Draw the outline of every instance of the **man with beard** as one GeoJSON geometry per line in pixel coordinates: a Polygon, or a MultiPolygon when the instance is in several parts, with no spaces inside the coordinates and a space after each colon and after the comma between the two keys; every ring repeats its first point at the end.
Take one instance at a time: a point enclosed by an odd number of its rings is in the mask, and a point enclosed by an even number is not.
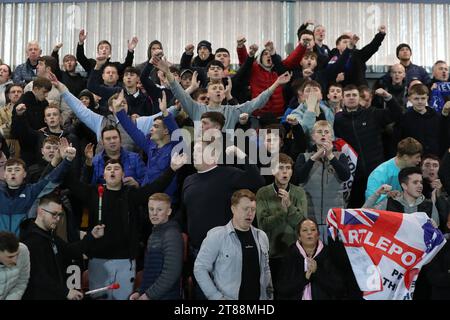
{"type": "Polygon", "coordinates": [[[27,246],[30,252],[30,262],[31,266],[29,283],[23,297],[24,300],[78,300],[82,299],[83,295],[80,291],[68,288],[65,277],[67,271],[66,267],[71,264],[71,259],[78,256],[87,251],[96,239],[103,237],[105,225],[97,225],[92,230],[83,240],[69,244],[54,234],[54,231],[59,221],[64,215],[62,204],[59,198],[52,193],[41,198],[37,210],[37,216],[35,221],[30,223],[26,228],[22,230],[21,239],[23,243],[27,246]]]}

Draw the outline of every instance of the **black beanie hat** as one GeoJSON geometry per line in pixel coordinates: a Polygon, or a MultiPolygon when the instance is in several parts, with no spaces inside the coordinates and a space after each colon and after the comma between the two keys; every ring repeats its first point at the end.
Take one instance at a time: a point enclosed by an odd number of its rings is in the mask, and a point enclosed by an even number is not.
{"type": "Polygon", "coordinates": [[[197,54],[199,50],[201,47],[205,47],[210,51],[208,52],[212,53],[212,48],[211,43],[206,40],[203,40],[199,42],[197,46],[197,54]]]}
{"type": "Polygon", "coordinates": [[[399,53],[399,52],[402,48],[407,47],[410,51],[411,52],[412,52],[411,48],[408,44],[404,43],[402,43],[398,45],[396,49],[396,55],[398,59],[399,53]]]}

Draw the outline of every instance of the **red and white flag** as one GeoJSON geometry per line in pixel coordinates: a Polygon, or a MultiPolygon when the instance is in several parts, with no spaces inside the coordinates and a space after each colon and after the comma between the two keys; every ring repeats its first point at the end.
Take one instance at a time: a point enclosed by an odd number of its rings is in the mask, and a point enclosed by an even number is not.
{"type": "Polygon", "coordinates": [[[411,300],[414,292],[416,279],[420,270],[425,264],[429,263],[446,242],[441,232],[432,225],[429,217],[423,212],[408,214],[386,211],[367,209],[348,209],[334,208],[329,210],[327,220],[331,237],[343,243],[348,256],[356,279],[365,299],[370,300],[411,300]]]}
{"type": "Polygon", "coordinates": [[[351,191],[357,164],[358,155],[351,145],[341,138],[337,138],[334,142],[334,145],[338,152],[345,154],[347,158],[351,173],[350,178],[342,183],[343,189],[343,194],[345,202],[348,203],[351,191]]]}

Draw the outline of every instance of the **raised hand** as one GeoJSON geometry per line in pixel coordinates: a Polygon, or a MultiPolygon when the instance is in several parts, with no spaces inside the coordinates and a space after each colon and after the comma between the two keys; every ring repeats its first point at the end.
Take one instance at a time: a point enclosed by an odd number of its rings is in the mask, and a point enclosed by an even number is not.
{"type": "Polygon", "coordinates": [[[73,147],[72,146],[68,147],[65,151],[65,159],[69,161],[73,161],[74,157],[75,159],[76,153],[76,149],[73,147]]]}
{"type": "Polygon", "coordinates": [[[63,45],[63,43],[60,43],[56,44],[53,50],[54,52],[58,52],[61,48],[63,45]]]}
{"type": "Polygon", "coordinates": [[[186,154],[185,153],[181,154],[176,153],[172,156],[170,165],[173,171],[177,171],[179,169],[185,164],[186,164],[188,159],[186,154]]]}
{"type": "Polygon", "coordinates": [[[151,58],[149,62],[151,64],[153,64],[153,57],[157,57],[162,58],[163,56],[163,50],[159,49],[158,49],[154,51],[151,58]]]}
{"type": "Polygon", "coordinates": [[[85,148],[84,152],[86,159],[92,161],[94,154],[94,144],[90,143],[88,143],[85,148]]]}
{"type": "Polygon", "coordinates": [[[249,48],[249,55],[250,57],[254,57],[259,48],[257,44],[252,44],[249,48]]]}
{"type": "Polygon", "coordinates": [[[227,100],[231,100],[233,98],[231,94],[232,88],[232,82],[230,77],[226,78],[228,79],[227,84],[225,88],[225,96],[227,100]]]}
{"type": "Polygon", "coordinates": [[[378,29],[378,33],[379,32],[383,34],[386,34],[387,30],[386,26],[384,25],[380,25],[378,29]]]}
{"type": "Polygon", "coordinates": [[[66,156],[66,151],[71,145],[67,139],[68,138],[62,137],[59,140],[58,147],[59,155],[61,158],[65,158],[66,156]]]}
{"type": "Polygon", "coordinates": [[[153,56],[155,57],[152,57],[153,61],[153,65],[163,72],[167,74],[168,73],[170,73],[170,64],[164,59],[157,56],[153,56]]]}
{"type": "Polygon", "coordinates": [[[124,90],[121,90],[117,98],[112,100],[112,103],[113,111],[116,113],[124,109],[123,103],[125,100],[124,94],[124,90]]]}
{"type": "Polygon", "coordinates": [[[47,78],[51,81],[52,85],[53,85],[59,89],[60,83],[55,74],[54,74],[50,71],[48,71],[47,74],[47,78]]]}
{"type": "Polygon", "coordinates": [[[192,55],[194,54],[194,50],[195,46],[193,44],[190,44],[186,45],[185,49],[185,53],[188,55],[192,55]]]}
{"type": "Polygon", "coordinates": [[[128,40],[127,42],[128,50],[130,51],[134,51],[134,50],[138,43],[138,39],[135,35],[131,40],[132,41],[128,40]]]}
{"type": "Polygon", "coordinates": [[[83,45],[87,37],[87,34],[85,30],[83,29],[81,29],[79,33],[79,44],[82,45],[83,45]]]}
{"type": "Polygon", "coordinates": [[[265,43],[265,49],[269,51],[270,55],[274,55],[276,53],[272,40],[271,42],[270,40],[265,43]]]}
{"type": "Polygon", "coordinates": [[[339,83],[345,80],[345,76],[344,72],[341,72],[340,74],[339,72],[336,78],[336,83],[339,83]]]}
{"type": "Polygon", "coordinates": [[[167,104],[166,94],[164,90],[162,92],[162,98],[158,99],[159,103],[159,108],[162,113],[164,117],[168,117],[167,104]]]}
{"type": "Polygon", "coordinates": [[[353,34],[353,38],[352,36],[350,43],[351,41],[352,46],[355,47],[360,38],[355,34],[353,34]]]}
{"type": "Polygon", "coordinates": [[[196,90],[200,87],[200,81],[196,80],[198,79],[198,72],[196,71],[194,71],[191,80],[191,85],[185,90],[188,91],[190,93],[194,92],[196,90]]]}
{"type": "Polygon", "coordinates": [[[245,36],[242,35],[238,37],[237,40],[237,47],[240,48],[244,47],[245,45],[246,40],[245,36]]]}

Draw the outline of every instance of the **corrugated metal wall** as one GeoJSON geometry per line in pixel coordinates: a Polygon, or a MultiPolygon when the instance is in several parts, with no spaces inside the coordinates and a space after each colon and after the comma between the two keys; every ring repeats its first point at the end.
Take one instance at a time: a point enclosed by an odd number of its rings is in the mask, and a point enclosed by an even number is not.
{"type": "Polygon", "coordinates": [[[380,24],[385,24],[389,30],[380,51],[367,62],[372,65],[389,65],[398,61],[395,55],[396,46],[403,42],[410,44],[413,52],[412,61],[417,64],[430,66],[439,59],[446,60],[450,59],[450,4],[378,3],[322,2],[297,2],[295,6],[295,24],[298,25],[310,17],[327,28],[326,42],[329,46],[334,45],[335,40],[342,32],[351,30],[360,36],[359,47],[371,41],[380,24]]]}
{"type": "Polygon", "coordinates": [[[139,39],[135,61],[139,63],[146,59],[147,44],[154,39],[160,39],[165,47],[166,56],[173,62],[178,62],[185,45],[206,39],[212,42],[213,48],[224,47],[231,49],[233,62],[237,62],[237,57],[234,49],[237,35],[246,35],[249,44],[256,42],[261,46],[268,39],[273,40],[278,52],[284,53],[285,44],[296,39],[295,33],[298,26],[308,17],[327,27],[327,36],[326,43],[333,47],[335,38],[343,31],[350,30],[357,32],[361,37],[360,46],[370,41],[376,31],[376,26],[383,21],[388,27],[388,35],[379,54],[370,60],[368,64],[379,65],[395,63],[395,46],[401,42],[409,42],[413,49],[413,62],[429,66],[437,59],[448,59],[450,51],[449,32],[450,28],[450,4],[353,3],[341,2],[304,1],[292,3],[277,1],[121,1],[114,2],[46,3],[0,4],[0,40],[3,44],[0,48],[0,56],[7,64],[16,65],[23,62],[25,58],[25,45],[30,40],[37,40],[41,43],[44,53],[49,53],[56,42],[64,42],[61,54],[74,53],[80,28],[85,28],[89,34],[86,43],[86,54],[90,57],[94,57],[96,43],[102,39],[109,39],[113,44],[113,60],[122,60],[125,56],[127,40],[135,34],[139,39]]]}

